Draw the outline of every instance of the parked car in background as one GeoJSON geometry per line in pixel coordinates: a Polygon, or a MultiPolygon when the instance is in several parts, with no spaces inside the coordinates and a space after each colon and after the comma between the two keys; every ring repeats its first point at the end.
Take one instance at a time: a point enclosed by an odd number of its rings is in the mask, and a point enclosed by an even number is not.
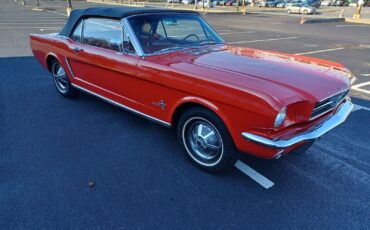
{"type": "Polygon", "coordinates": [[[167,3],[181,3],[181,0],[167,0],[167,3]]]}
{"type": "Polygon", "coordinates": [[[284,1],[279,1],[281,2],[277,2],[276,7],[279,8],[284,8],[286,4],[286,2],[284,1]]]}
{"type": "Polygon", "coordinates": [[[334,2],[333,6],[347,6],[350,4],[347,2],[342,0],[338,0],[334,2]]]}
{"type": "Polygon", "coordinates": [[[232,6],[235,2],[236,4],[236,0],[230,0],[226,1],[224,5],[227,6],[232,6]]]}
{"type": "Polygon", "coordinates": [[[266,0],[268,1],[263,0],[258,3],[257,4],[258,7],[274,7],[276,6],[276,2],[273,0],[266,0]]]}
{"type": "Polygon", "coordinates": [[[220,4],[220,1],[218,0],[213,0],[211,5],[214,6],[216,6],[220,4]]]}
{"type": "Polygon", "coordinates": [[[266,7],[267,6],[267,2],[264,0],[261,1],[256,4],[258,7],[266,7]]]}
{"type": "Polygon", "coordinates": [[[327,7],[331,5],[331,2],[329,1],[323,1],[320,3],[320,7],[327,7]]]}
{"type": "Polygon", "coordinates": [[[318,8],[321,6],[321,1],[319,0],[305,0],[304,2],[303,0],[303,4],[305,4],[313,7],[318,8]]]}
{"type": "Polygon", "coordinates": [[[314,14],[316,12],[316,8],[313,7],[308,5],[301,4],[295,3],[289,4],[286,8],[287,13],[292,14],[290,13],[307,14],[314,14]]]}
{"type": "Polygon", "coordinates": [[[196,1],[194,0],[182,0],[182,3],[185,4],[192,4],[196,1]]]}
{"type": "MultiPolygon", "coordinates": [[[[210,3],[210,7],[212,7],[220,3],[218,2],[220,1],[214,1],[210,0],[211,2],[210,3]]],[[[198,0],[198,6],[203,6],[203,4],[202,0],[198,0]]],[[[207,0],[204,0],[204,6],[207,7],[208,7],[208,3],[209,4],[207,0]]]]}

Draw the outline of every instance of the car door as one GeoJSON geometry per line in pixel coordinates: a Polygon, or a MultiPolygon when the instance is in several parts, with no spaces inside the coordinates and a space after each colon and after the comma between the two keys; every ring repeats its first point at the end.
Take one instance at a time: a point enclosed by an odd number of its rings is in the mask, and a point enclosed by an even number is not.
{"type": "Polygon", "coordinates": [[[70,67],[73,72],[77,85],[94,93],[134,109],[140,109],[139,96],[137,89],[139,83],[136,77],[137,73],[137,65],[139,57],[133,53],[124,52],[123,47],[123,26],[120,20],[107,19],[101,18],[89,18],[82,21],[76,30],[72,35],[71,48],[71,54],[68,58],[70,67]],[[82,36],[80,40],[73,38],[76,31],[77,36],[81,29],[82,36]]]}
{"type": "Polygon", "coordinates": [[[301,12],[300,11],[300,6],[297,4],[293,4],[292,7],[292,12],[297,13],[301,12]]]}

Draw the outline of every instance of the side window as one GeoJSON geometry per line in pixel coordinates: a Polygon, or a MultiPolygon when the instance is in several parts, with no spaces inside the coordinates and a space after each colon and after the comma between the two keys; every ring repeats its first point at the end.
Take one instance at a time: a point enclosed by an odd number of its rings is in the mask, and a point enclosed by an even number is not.
{"type": "Polygon", "coordinates": [[[77,42],[80,42],[81,44],[81,40],[82,24],[83,24],[81,20],[79,24],[76,28],[75,28],[73,33],[71,37],[71,39],[77,42]]]}
{"type": "Polygon", "coordinates": [[[107,19],[95,19],[92,18],[84,20],[83,39],[83,43],[94,46],[98,47],[117,51],[121,53],[122,41],[122,32],[121,34],[122,27],[120,22],[118,21],[107,19]]]}

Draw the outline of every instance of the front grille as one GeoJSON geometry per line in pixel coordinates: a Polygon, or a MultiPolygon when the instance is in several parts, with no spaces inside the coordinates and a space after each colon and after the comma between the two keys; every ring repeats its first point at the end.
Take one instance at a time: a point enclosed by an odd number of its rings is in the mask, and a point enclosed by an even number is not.
{"type": "Polygon", "coordinates": [[[349,91],[347,90],[334,95],[321,101],[316,104],[311,114],[311,120],[316,118],[330,111],[336,107],[343,99],[348,93],[349,91]]]}

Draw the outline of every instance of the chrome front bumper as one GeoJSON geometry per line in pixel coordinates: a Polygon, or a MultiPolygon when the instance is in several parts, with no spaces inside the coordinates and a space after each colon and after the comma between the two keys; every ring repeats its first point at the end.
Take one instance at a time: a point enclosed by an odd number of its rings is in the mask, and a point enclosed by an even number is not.
{"type": "Polygon", "coordinates": [[[246,132],[243,132],[241,135],[246,139],[251,141],[268,147],[275,148],[286,148],[296,144],[303,141],[309,141],[316,140],[329,131],[343,123],[347,118],[351,112],[353,108],[353,104],[348,100],[336,111],[337,112],[328,119],[317,125],[311,129],[303,133],[289,139],[280,139],[274,140],[266,138],[261,136],[246,132]]]}

